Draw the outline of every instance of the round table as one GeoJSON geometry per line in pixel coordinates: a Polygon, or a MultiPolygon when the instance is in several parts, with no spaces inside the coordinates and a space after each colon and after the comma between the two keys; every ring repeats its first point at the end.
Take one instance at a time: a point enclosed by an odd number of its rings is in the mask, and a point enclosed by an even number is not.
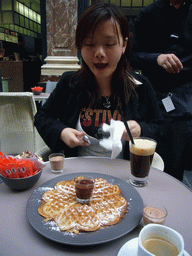
{"type": "MultiPolygon", "coordinates": [[[[133,238],[137,237],[143,225],[141,220],[139,225],[132,231],[126,235],[114,241],[95,246],[71,246],[58,243],[45,238],[33,229],[28,220],[26,214],[26,206],[29,198],[33,191],[45,182],[58,176],[50,171],[50,165],[47,163],[38,182],[34,187],[28,190],[19,192],[12,191],[3,183],[0,184],[0,223],[1,227],[0,238],[0,256],[8,255],[17,256],[40,256],[44,255],[49,256],[55,255],[59,256],[70,255],[111,255],[109,256],[117,255],[124,243],[133,238]]],[[[179,181],[167,174],[155,168],[151,168],[148,186],[141,188],[135,188],[142,197],[144,204],[157,202],[163,204],[168,211],[168,215],[165,224],[181,233],[185,242],[185,250],[192,256],[192,248],[191,244],[192,232],[192,191],[179,181]]],[[[66,158],[64,164],[64,172],[58,175],[70,174],[80,172],[91,172],[111,175],[127,181],[130,173],[130,162],[125,160],[93,157],[83,157],[81,158],[66,158]]]]}

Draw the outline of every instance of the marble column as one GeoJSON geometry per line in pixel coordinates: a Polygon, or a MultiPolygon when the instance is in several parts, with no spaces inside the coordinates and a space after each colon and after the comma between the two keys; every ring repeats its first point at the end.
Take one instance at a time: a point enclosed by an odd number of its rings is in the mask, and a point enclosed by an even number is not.
{"type": "Polygon", "coordinates": [[[50,80],[59,80],[64,71],[77,70],[81,67],[78,64],[77,51],[75,45],[75,31],[77,24],[77,0],[46,0],[46,4],[47,36],[47,56],[45,60],[46,64],[43,65],[41,71],[41,81],[50,80]]]}

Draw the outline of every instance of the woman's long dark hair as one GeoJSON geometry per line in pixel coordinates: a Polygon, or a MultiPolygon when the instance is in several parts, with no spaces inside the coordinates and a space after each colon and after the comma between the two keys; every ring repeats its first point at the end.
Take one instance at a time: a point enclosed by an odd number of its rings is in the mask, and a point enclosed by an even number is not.
{"type": "MultiPolygon", "coordinates": [[[[95,5],[88,8],[83,14],[81,18],[78,23],[76,31],[76,45],[77,49],[81,51],[81,49],[85,40],[90,34],[93,35],[98,25],[105,21],[110,20],[114,23],[115,29],[119,38],[117,27],[117,23],[119,24],[121,33],[124,41],[129,36],[129,32],[127,19],[115,5],[110,4],[99,3],[95,5]]],[[[128,44],[125,52],[122,56],[113,75],[112,82],[112,91],[113,99],[116,104],[122,108],[127,104],[131,96],[134,91],[134,84],[130,78],[129,69],[129,59],[131,54],[131,50],[129,39],[128,44]]],[[[91,97],[90,98],[90,107],[96,107],[100,100],[100,97],[94,76],[82,58],[82,66],[81,70],[82,80],[82,84],[86,89],[91,97]]]]}

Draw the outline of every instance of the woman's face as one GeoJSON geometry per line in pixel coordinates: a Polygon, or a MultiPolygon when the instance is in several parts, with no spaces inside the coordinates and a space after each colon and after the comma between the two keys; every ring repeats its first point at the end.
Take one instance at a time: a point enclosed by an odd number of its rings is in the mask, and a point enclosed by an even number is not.
{"type": "Polygon", "coordinates": [[[95,76],[98,83],[101,84],[105,81],[106,82],[111,82],[111,79],[114,72],[120,59],[126,48],[128,38],[124,41],[121,33],[120,28],[118,23],[116,23],[118,34],[118,36],[116,30],[114,23],[110,19],[100,24],[96,29],[93,35],[86,38],[81,49],[81,54],[83,59],[95,76]]]}

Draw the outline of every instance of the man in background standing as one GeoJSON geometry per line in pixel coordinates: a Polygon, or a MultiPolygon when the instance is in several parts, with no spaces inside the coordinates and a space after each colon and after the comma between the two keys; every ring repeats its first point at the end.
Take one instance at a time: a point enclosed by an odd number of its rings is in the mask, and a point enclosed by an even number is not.
{"type": "Polygon", "coordinates": [[[164,137],[158,143],[157,151],[163,158],[165,165],[165,171],[180,180],[183,178],[183,173],[185,169],[190,170],[192,159],[192,5],[191,0],[157,0],[157,1],[142,9],[137,18],[135,25],[135,29],[132,52],[131,66],[135,69],[141,70],[143,74],[149,79],[155,89],[161,113],[165,119],[164,132],[164,137]]]}

